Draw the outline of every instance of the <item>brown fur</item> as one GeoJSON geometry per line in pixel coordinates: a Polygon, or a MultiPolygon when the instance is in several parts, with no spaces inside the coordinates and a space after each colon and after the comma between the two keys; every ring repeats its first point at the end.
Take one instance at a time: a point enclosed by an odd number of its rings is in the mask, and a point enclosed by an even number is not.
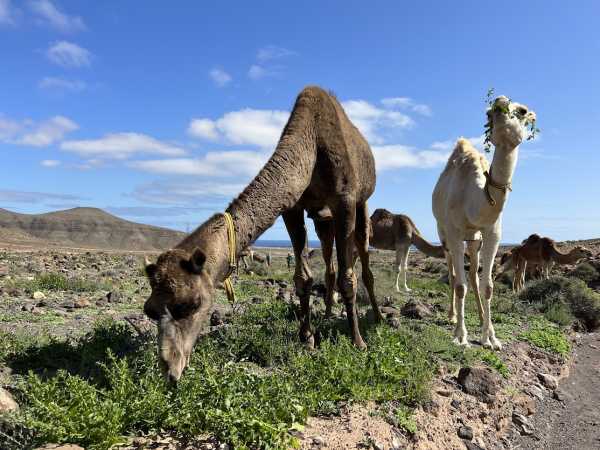
{"type": "MultiPolygon", "coordinates": [[[[367,142],[348,118],[337,100],[318,87],[307,87],[299,95],[274,153],[255,178],[226,210],[233,216],[237,241],[236,255],[251,244],[282,215],[291,238],[297,263],[294,278],[297,293],[301,300],[300,337],[310,346],[315,344],[310,322],[309,297],[313,279],[304,252],[307,241],[303,211],[313,212],[326,264],[331,274],[331,251],[335,239],[339,272],[337,283],[344,300],[353,341],[357,347],[366,347],[359,331],[355,305],[356,277],[352,269],[352,247],[357,244],[363,266],[363,275],[376,317],[382,319],[373,294],[373,278],[368,266],[368,223],[367,200],[375,189],[375,168],[373,155],[367,142]],[[330,216],[336,220],[317,220],[330,216]]],[[[195,337],[211,306],[215,288],[224,278],[228,270],[228,244],[224,217],[216,214],[180,243],[176,248],[160,256],[156,264],[148,268],[153,291],[144,308],[149,317],[162,318],[174,308],[189,312],[178,320],[175,316],[172,325],[195,337]],[[184,322],[194,316],[194,321],[184,322]]],[[[175,381],[182,374],[176,370],[172,371],[173,362],[165,357],[166,374],[175,381]]],[[[329,274],[328,287],[333,288],[329,274]]]]}

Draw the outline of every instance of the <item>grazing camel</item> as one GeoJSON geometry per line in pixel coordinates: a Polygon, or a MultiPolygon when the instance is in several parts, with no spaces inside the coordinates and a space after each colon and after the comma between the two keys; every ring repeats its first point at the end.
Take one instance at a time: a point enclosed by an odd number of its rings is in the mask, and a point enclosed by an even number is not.
{"type": "Polygon", "coordinates": [[[411,245],[413,245],[426,255],[439,258],[444,258],[444,251],[442,246],[433,245],[424,239],[414,223],[408,216],[400,214],[394,214],[385,209],[376,209],[370,218],[371,224],[370,245],[375,248],[386,250],[394,250],[396,253],[396,263],[398,270],[395,287],[397,292],[400,292],[399,281],[401,274],[403,278],[404,292],[411,292],[407,285],[407,271],[409,250],[411,245]]]}
{"type": "Polygon", "coordinates": [[[306,87],[299,95],[273,155],[254,179],[229,206],[225,214],[214,215],[176,246],[159,256],[156,263],[147,265],[146,270],[152,291],[144,306],[145,314],[158,322],[159,357],[165,376],[172,381],[177,381],[188,364],[192,349],[213,302],[214,290],[232,271],[231,252],[236,257],[274,223],[278,216],[282,216],[292,242],[296,261],[294,279],[297,294],[300,299],[300,338],[310,348],[314,347],[314,334],[311,326],[310,295],[313,279],[304,250],[307,242],[304,214],[305,209],[313,219],[321,244],[326,267],[327,289],[332,292],[336,274],[331,259],[335,240],[338,269],[337,285],[344,301],[352,340],[356,347],[363,349],[367,347],[360,334],[356,304],[357,279],[352,266],[352,248],[357,245],[361,258],[363,279],[368,291],[376,320],[383,320],[373,292],[373,276],[369,268],[368,239],[369,218],[367,200],[374,191],[376,178],[373,154],[367,142],[348,118],[337,99],[318,87],[306,87]],[[230,248],[231,234],[235,236],[236,248],[230,248]]]}
{"type": "Polygon", "coordinates": [[[532,234],[517,247],[512,250],[512,263],[514,267],[513,289],[516,293],[523,289],[525,282],[525,274],[528,268],[533,265],[541,268],[542,276],[547,279],[554,264],[574,264],[582,259],[592,257],[592,252],[588,249],[582,246],[577,246],[566,253],[561,253],[556,247],[555,241],[547,237],[542,237],[536,234],[532,234]]]}
{"type": "Polygon", "coordinates": [[[490,305],[493,292],[492,269],[501,234],[501,215],[508,196],[518,156],[518,147],[524,138],[526,125],[535,121],[535,114],[525,106],[511,101],[503,96],[496,98],[487,112],[490,142],[496,146],[491,167],[484,156],[476,150],[467,139],[459,139],[435,187],[432,197],[432,210],[437,222],[438,234],[445,251],[448,266],[449,282],[453,292],[449,315],[450,321],[455,322],[454,342],[463,346],[469,346],[464,318],[464,304],[467,288],[464,266],[464,244],[466,240],[470,263],[469,275],[480,313],[483,318],[481,342],[483,346],[501,350],[501,342],[496,338],[491,319],[490,305]],[[483,303],[480,298],[478,269],[480,249],[483,262],[482,283],[483,303]]]}

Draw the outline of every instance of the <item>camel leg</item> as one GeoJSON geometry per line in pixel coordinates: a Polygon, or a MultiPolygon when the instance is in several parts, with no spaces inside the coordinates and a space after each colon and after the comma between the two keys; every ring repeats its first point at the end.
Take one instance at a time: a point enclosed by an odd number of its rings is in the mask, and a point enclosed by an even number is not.
{"type": "Polygon", "coordinates": [[[322,253],[325,264],[325,282],[326,286],[325,307],[325,316],[329,318],[332,316],[332,309],[334,302],[335,270],[332,258],[335,232],[334,223],[333,221],[315,221],[314,224],[317,235],[321,243],[322,253]]]}
{"type": "Polygon", "coordinates": [[[500,232],[497,228],[483,232],[483,244],[481,252],[482,256],[482,262],[483,270],[482,277],[484,300],[483,304],[484,316],[484,321],[482,328],[481,344],[485,347],[500,350],[502,346],[501,342],[496,338],[494,328],[491,319],[491,300],[493,293],[492,268],[494,259],[497,252],[500,240],[500,232]]]}
{"type": "Polygon", "coordinates": [[[314,336],[310,322],[310,293],[313,281],[307,258],[303,253],[307,240],[307,235],[304,220],[304,213],[302,209],[297,208],[283,212],[282,216],[293,246],[296,261],[294,279],[297,294],[300,300],[300,327],[299,336],[301,341],[305,343],[308,348],[314,348],[314,336]]]}
{"type": "Polygon", "coordinates": [[[403,275],[404,291],[408,293],[412,291],[407,285],[407,272],[408,262],[409,252],[410,246],[407,246],[405,252],[404,251],[403,266],[403,275]]]}
{"type": "Polygon", "coordinates": [[[369,220],[367,204],[358,204],[356,210],[356,223],[355,238],[356,246],[361,262],[362,274],[362,278],[368,293],[374,316],[377,322],[383,321],[383,317],[379,309],[374,292],[374,278],[369,265],[369,255],[368,251],[369,243],[369,220]]]}
{"type": "Polygon", "coordinates": [[[343,198],[337,206],[335,216],[335,240],[338,264],[338,280],[337,285],[345,304],[350,331],[353,343],[358,348],[365,349],[366,345],[360,334],[358,322],[358,316],[356,306],[357,280],[352,265],[352,254],[354,243],[354,237],[356,222],[356,203],[352,200],[343,198]]]}
{"type": "Polygon", "coordinates": [[[479,276],[478,272],[479,268],[479,254],[481,247],[481,241],[467,241],[467,248],[470,261],[469,276],[470,284],[476,299],[479,317],[481,326],[483,324],[483,308],[479,290],[479,276]]]}
{"type": "Polygon", "coordinates": [[[451,300],[448,315],[449,321],[454,324],[457,322],[456,309],[456,298],[454,286],[454,267],[451,253],[446,251],[445,252],[448,270],[448,279],[451,292],[451,300]]]}
{"type": "Polygon", "coordinates": [[[449,239],[447,243],[451,256],[455,274],[453,286],[454,294],[456,301],[456,305],[455,309],[456,315],[456,324],[454,332],[454,343],[461,346],[469,347],[467,331],[464,321],[464,304],[467,291],[467,285],[466,276],[464,268],[464,242],[459,238],[455,238],[451,240],[449,239]]]}
{"type": "Polygon", "coordinates": [[[400,292],[399,284],[399,280],[401,275],[402,269],[402,265],[401,250],[397,248],[396,251],[396,260],[397,274],[395,286],[396,292],[400,292]]]}

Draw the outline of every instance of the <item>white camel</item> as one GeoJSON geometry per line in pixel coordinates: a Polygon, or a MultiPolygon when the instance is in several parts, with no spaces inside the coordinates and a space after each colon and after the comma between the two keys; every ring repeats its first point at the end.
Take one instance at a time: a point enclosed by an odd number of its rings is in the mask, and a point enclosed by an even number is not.
{"type": "Polygon", "coordinates": [[[470,263],[470,279],[478,304],[482,326],[481,344],[487,348],[502,349],[501,342],[496,338],[491,319],[490,305],[493,292],[492,269],[501,236],[501,215],[511,187],[511,182],[518,158],[518,147],[525,137],[525,125],[535,124],[535,114],[525,106],[511,101],[503,96],[496,98],[487,112],[490,142],[496,146],[491,167],[484,156],[466,139],[459,139],[435,187],[432,198],[432,209],[437,222],[438,234],[446,254],[450,282],[453,292],[449,315],[450,320],[455,323],[454,342],[463,346],[469,346],[464,318],[464,304],[467,288],[464,266],[464,243],[466,240],[470,263]],[[478,270],[480,249],[482,254],[482,288],[480,294],[478,270]]]}

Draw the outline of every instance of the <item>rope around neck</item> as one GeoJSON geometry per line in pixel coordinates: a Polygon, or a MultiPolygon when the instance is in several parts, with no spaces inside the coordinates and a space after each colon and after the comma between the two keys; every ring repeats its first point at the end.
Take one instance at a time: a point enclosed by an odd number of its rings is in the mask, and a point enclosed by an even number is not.
{"type": "Polygon", "coordinates": [[[223,215],[225,219],[228,239],[229,259],[229,265],[226,277],[223,281],[223,285],[225,289],[228,299],[231,304],[235,304],[235,294],[231,279],[231,274],[236,270],[236,237],[233,219],[229,212],[224,212],[223,215]]]}
{"type": "Polygon", "coordinates": [[[512,191],[512,187],[510,182],[506,184],[502,185],[494,182],[492,178],[491,171],[484,171],[484,175],[486,179],[486,182],[484,187],[484,191],[486,195],[487,199],[491,206],[496,206],[497,202],[491,195],[489,191],[490,186],[502,191],[506,195],[508,191],[512,191]]]}

